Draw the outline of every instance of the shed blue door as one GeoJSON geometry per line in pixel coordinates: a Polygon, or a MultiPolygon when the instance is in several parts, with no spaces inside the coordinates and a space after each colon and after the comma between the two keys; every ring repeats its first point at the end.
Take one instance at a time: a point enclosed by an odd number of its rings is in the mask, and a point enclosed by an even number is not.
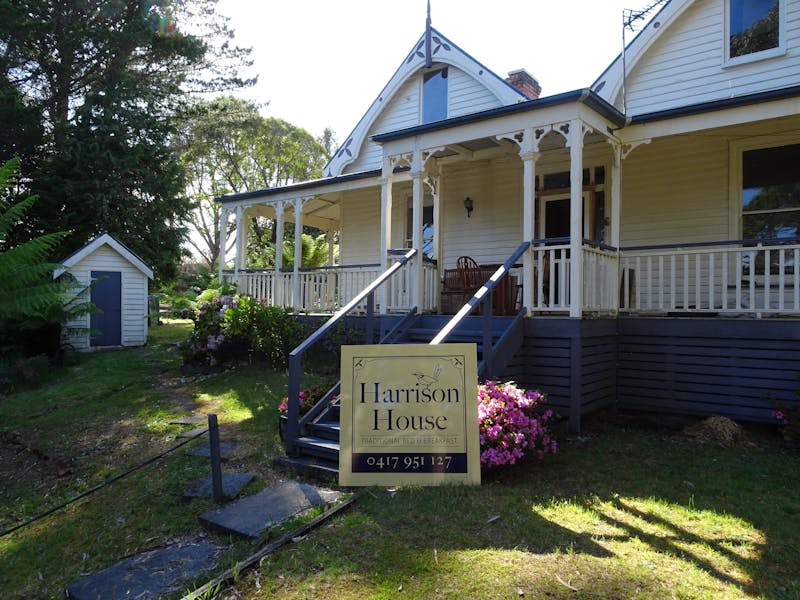
{"type": "Polygon", "coordinates": [[[121,345],[121,272],[91,271],[91,277],[94,283],[91,289],[91,302],[100,310],[90,316],[90,326],[92,330],[90,346],[116,346],[121,345]]]}

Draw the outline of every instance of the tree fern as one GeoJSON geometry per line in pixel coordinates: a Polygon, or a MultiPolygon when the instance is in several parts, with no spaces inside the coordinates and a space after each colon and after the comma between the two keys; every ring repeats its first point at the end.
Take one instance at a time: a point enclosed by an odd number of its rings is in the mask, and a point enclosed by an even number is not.
{"type": "Polygon", "coordinates": [[[16,182],[19,170],[19,159],[13,159],[0,166],[0,318],[11,319],[30,316],[45,310],[55,304],[60,304],[64,298],[65,286],[53,280],[52,274],[60,265],[47,261],[48,255],[65,235],[64,233],[52,233],[33,238],[14,247],[8,247],[8,235],[12,228],[19,224],[37,198],[31,197],[15,202],[10,191],[16,182]]]}

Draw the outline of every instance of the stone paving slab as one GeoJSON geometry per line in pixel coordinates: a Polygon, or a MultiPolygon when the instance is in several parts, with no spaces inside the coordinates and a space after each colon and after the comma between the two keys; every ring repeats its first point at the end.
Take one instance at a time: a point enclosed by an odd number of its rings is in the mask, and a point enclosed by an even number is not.
{"type": "Polygon", "coordinates": [[[211,527],[253,538],[257,538],[264,530],[314,506],[335,501],[342,493],[294,481],[277,483],[257,493],[240,499],[224,507],[210,511],[200,516],[200,521],[211,527]]]}
{"type": "Polygon", "coordinates": [[[181,543],[131,556],[112,566],[69,585],[66,589],[67,597],[73,600],[145,600],[156,599],[181,590],[193,579],[214,567],[222,548],[205,541],[181,543]]]}
{"type": "Polygon", "coordinates": [[[202,433],[204,433],[208,430],[208,426],[202,425],[204,426],[199,426],[193,429],[181,432],[175,438],[191,438],[196,436],[202,433]]]}
{"type": "MultiPolygon", "coordinates": [[[[227,498],[233,498],[239,495],[240,491],[255,477],[251,474],[243,473],[222,473],[222,481],[223,495],[227,498]]],[[[212,475],[209,476],[195,482],[186,490],[183,493],[183,498],[210,497],[213,495],[212,475]]]]}
{"type": "Polygon", "coordinates": [[[189,408],[196,407],[197,403],[194,399],[186,396],[176,396],[171,399],[170,402],[175,405],[184,407],[189,408]]]}
{"type": "MultiPolygon", "coordinates": [[[[196,446],[186,451],[186,455],[193,456],[197,456],[206,458],[210,458],[210,443],[204,443],[206,444],[196,446]]],[[[231,442],[219,442],[220,450],[220,456],[224,459],[230,456],[237,447],[238,449],[238,444],[231,442]]]]}
{"type": "Polygon", "coordinates": [[[207,415],[197,414],[190,414],[185,416],[181,416],[169,421],[169,424],[182,425],[197,425],[201,423],[207,423],[208,419],[207,415]]]}

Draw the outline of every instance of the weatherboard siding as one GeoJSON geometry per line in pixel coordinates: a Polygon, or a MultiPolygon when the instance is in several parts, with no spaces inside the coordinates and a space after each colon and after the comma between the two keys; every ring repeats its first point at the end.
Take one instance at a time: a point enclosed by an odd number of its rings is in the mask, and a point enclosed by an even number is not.
{"type": "Polygon", "coordinates": [[[346,200],[341,203],[340,255],[339,260],[341,265],[371,264],[380,262],[380,235],[381,225],[380,190],[375,188],[350,192],[346,200]]]}
{"type": "MultiPolygon", "coordinates": [[[[631,70],[627,79],[627,111],[629,115],[644,114],[672,108],[756,93],[796,85],[800,79],[800,1],[787,1],[786,14],[786,55],[738,64],[725,65],[724,1],[699,0],[686,10],[653,45],[631,70]]],[[[621,96],[616,99],[617,107],[622,105],[621,96]]]]}
{"type": "Polygon", "coordinates": [[[463,71],[451,66],[448,73],[449,84],[448,91],[448,117],[451,118],[503,106],[501,100],[481,82],[463,71]]]}
{"type": "Polygon", "coordinates": [[[371,140],[374,135],[418,125],[420,120],[419,91],[420,86],[418,77],[412,77],[401,85],[397,92],[381,109],[379,114],[370,128],[358,153],[357,158],[344,169],[344,173],[352,173],[381,168],[382,147],[371,140]]]}
{"type": "MultiPolygon", "coordinates": [[[[419,125],[421,117],[421,72],[407,80],[381,110],[379,115],[375,120],[358,152],[357,158],[345,167],[343,173],[353,173],[380,168],[382,155],[381,146],[370,140],[375,135],[395,131],[419,125]]],[[[451,64],[448,68],[448,117],[450,118],[498,107],[502,105],[501,100],[480,81],[451,64]]]]}
{"type": "Polygon", "coordinates": [[[728,176],[728,147],[725,138],[710,136],[691,137],[691,144],[684,138],[655,139],[651,144],[643,145],[633,151],[623,164],[622,190],[624,194],[621,213],[621,247],[644,245],[718,241],[729,239],[730,219],[738,219],[738,215],[729,215],[728,176]]]}
{"type": "Polygon", "coordinates": [[[466,255],[473,257],[478,263],[503,263],[521,243],[521,202],[522,194],[521,168],[519,159],[513,158],[508,160],[474,163],[448,173],[445,179],[442,210],[442,239],[444,268],[453,268],[459,256],[466,255]],[[474,211],[468,219],[463,202],[469,196],[474,202],[474,211]]]}

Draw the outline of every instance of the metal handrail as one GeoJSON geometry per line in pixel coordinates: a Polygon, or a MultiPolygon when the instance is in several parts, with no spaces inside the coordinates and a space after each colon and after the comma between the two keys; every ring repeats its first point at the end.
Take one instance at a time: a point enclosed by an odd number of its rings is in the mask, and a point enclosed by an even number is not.
{"type": "MultiPolygon", "coordinates": [[[[444,342],[454,331],[487,297],[491,299],[494,290],[502,278],[507,275],[516,262],[531,247],[531,242],[527,241],[521,244],[514,252],[492,275],[485,283],[456,314],[450,320],[431,341],[429,345],[436,345],[444,342]]],[[[483,356],[486,369],[491,373],[492,367],[492,358],[493,348],[491,342],[492,303],[490,301],[485,304],[484,312],[483,343],[483,356]]]]}
{"type": "MultiPolygon", "coordinates": [[[[330,404],[334,397],[339,394],[340,390],[341,381],[338,381],[321,399],[302,416],[299,419],[299,426],[298,430],[302,431],[304,427],[322,413],[325,408],[330,404]]],[[[413,307],[398,321],[396,325],[379,340],[377,344],[383,344],[390,343],[392,339],[407,329],[417,315],[417,307],[413,307]]]]}
{"type": "Polygon", "coordinates": [[[412,248],[404,253],[402,257],[352,299],[310,336],[300,344],[289,354],[288,361],[289,372],[286,435],[287,452],[294,451],[293,442],[297,439],[299,431],[299,402],[301,363],[302,355],[326,334],[337,323],[347,314],[363,302],[367,300],[367,324],[365,337],[367,341],[371,341],[373,333],[372,322],[374,311],[374,292],[387,281],[411,259],[416,255],[417,250],[412,248]]]}

